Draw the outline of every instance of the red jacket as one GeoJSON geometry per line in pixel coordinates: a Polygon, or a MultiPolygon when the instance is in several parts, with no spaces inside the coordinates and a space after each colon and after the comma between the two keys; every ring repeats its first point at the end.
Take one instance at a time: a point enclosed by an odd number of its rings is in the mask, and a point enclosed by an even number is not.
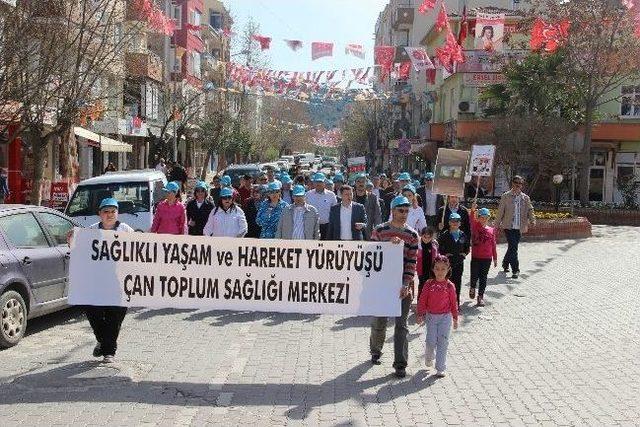
{"type": "Polygon", "coordinates": [[[425,283],[417,304],[417,313],[421,316],[427,313],[432,314],[440,314],[451,313],[454,320],[458,320],[458,307],[455,286],[450,280],[440,282],[434,279],[428,279],[425,283]]]}
{"type": "Polygon", "coordinates": [[[472,238],[472,245],[471,249],[472,259],[492,259],[497,262],[496,229],[493,227],[488,226],[484,227],[477,221],[476,212],[472,210],[471,218],[472,238]]]}
{"type": "MultiPolygon", "coordinates": [[[[423,274],[422,268],[423,269],[422,257],[423,253],[422,246],[422,242],[420,242],[418,247],[417,260],[417,271],[418,277],[421,277],[423,274]]],[[[438,248],[439,246],[437,240],[433,239],[432,244],[431,258],[432,266],[435,258],[439,255],[438,248]]]]}

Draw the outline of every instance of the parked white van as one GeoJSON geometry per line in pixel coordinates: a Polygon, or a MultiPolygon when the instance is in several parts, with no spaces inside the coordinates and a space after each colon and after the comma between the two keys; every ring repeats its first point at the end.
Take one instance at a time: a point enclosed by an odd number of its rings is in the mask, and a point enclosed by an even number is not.
{"type": "Polygon", "coordinates": [[[84,180],[79,183],[65,210],[65,214],[73,218],[83,226],[89,226],[100,221],[97,214],[99,205],[104,198],[113,197],[119,202],[119,219],[136,230],[146,232],[151,228],[155,205],[163,199],[165,195],[162,189],[168,181],[163,173],[155,170],[133,170],[127,171],[109,172],[103,175],[84,180]]]}

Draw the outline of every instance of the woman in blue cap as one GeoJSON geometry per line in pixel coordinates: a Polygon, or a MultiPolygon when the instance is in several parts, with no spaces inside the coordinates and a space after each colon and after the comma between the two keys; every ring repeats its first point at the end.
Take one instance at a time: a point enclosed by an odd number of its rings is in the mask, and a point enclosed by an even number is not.
{"type": "Polygon", "coordinates": [[[284,209],[289,205],[281,199],[281,185],[277,180],[268,184],[267,191],[268,199],[262,202],[258,211],[256,222],[261,228],[260,238],[267,239],[273,239],[276,235],[278,223],[284,209]]]}
{"type": "MultiPolygon", "coordinates": [[[[97,343],[93,351],[93,357],[103,357],[104,363],[113,363],[117,348],[117,341],[122,323],[126,315],[127,311],[127,307],[111,306],[88,306],[86,309],[86,314],[97,341],[97,343]]],[[[134,232],[133,228],[126,224],[118,221],[118,213],[119,205],[116,199],[112,198],[106,198],[101,201],[98,214],[100,218],[100,222],[92,225],[88,228],[107,230],[121,232],[134,232]]]]}
{"type": "Polygon", "coordinates": [[[150,232],[154,233],[179,235],[186,234],[186,210],[184,204],[177,198],[180,188],[179,183],[173,182],[169,182],[163,189],[166,193],[166,199],[157,205],[152,225],[150,232]]]}
{"type": "Polygon", "coordinates": [[[203,229],[203,235],[207,236],[222,237],[244,237],[248,230],[247,220],[243,210],[234,202],[232,189],[226,187],[221,189],[220,194],[220,205],[215,207],[210,213],[207,221],[203,229]]]}
{"type": "Polygon", "coordinates": [[[188,226],[188,234],[193,235],[202,236],[204,227],[208,220],[210,214],[214,207],[213,202],[207,199],[208,191],[208,185],[203,181],[198,181],[194,189],[194,198],[187,203],[186,207],[188,226]]]}
{"type": "Polygon", "coordinates": [[[461,230],[461,216],[457,213],[451,213],[449,217],[449,229],[440,234],[438,239],[439,247],[439,252],[449,258],[451,266],[451,280],[455,285],[458,305],[460,305],[460,300],[461,284],[464,267],[464,261],[470,250],[470,237],[465,232],[461,230]]]}

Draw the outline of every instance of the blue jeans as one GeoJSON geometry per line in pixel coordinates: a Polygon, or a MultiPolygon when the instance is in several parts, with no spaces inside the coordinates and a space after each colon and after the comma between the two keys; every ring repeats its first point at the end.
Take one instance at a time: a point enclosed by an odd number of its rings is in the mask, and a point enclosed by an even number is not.
{"type": "Polygon", "coordinates": [[[518,246],[521,238],[521,234],[520,230],[516,229],[505,229],[505,234],[507,241],[508,247],[502,262],[503,269],[511,268],[514,273],[520,271],[519,265],[518,254],[518,246]]]}
{"type": "Polygon", "coordinates": [[[446,370],[446,359],[450,333],[452,325],[452,317],[451,313],[437,314],[433,314],[427,313],[425,321],[426,323],[426,352],[425,357],[427,362],[431,361],[435,358],[435,364],[436,370],[442,372],[446,370]]]}

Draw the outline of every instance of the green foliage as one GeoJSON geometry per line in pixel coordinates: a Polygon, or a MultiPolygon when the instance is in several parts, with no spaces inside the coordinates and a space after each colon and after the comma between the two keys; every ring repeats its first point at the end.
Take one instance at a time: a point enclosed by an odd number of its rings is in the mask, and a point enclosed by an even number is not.
{"type": "Polygon", "coordinates": [[[561,50],[551,55],[530,54],[521,61],[514,61],[506,65],[503,71],[507,79],[507,83],[490,86],[481,93],[480,99],[487,102],[488,107],[484,110],[487,117],[499,115],[539,115],[545,117],[559,117],[574,125],[581,123],[584,117],[576,87],[567,83],[563,69],[565,57],[561,50]]]}

